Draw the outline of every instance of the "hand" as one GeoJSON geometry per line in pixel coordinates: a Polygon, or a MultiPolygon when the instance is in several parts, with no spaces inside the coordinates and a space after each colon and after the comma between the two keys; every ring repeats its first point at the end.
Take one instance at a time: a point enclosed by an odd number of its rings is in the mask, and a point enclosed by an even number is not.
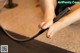
{"type": "MultiPolygon", "coordinates": [[[[48,4],[49,8],[47,8],[47,10],[44,11],[45,13],[44,13],[44,18],[45,18],[44,21],[40,24],[40,28],[45,29],[49,27],[48,31],[47,31],[47,36],[48,38],[51,38],[54,34],[63,28],[73,23],[80,19],[80,7],[78,6],[79,8],[76,9],[76,10],[73,10],[73,12],[70,13],[71,13],[65,16],[61,19],[55,23],[53,23],[53,20],[55,16],[55,13],[54,12],[55,12],[55,10],[51,10],[56,8],[54,8],[54,5],[53,5],[53,8],[52,8],[52,6],[50,7],[48,4]],[[73,15],[74,15],[74,16],[73,15]]],[[[74,9],[74,8],[73,8],[74,9]]],[[[71,9],[72,10],[72,9],[71,9]]]]}
{"type": "Polygon", "coordinates": [[[68,26],[73,23],[79,20],[80,20],[80,7],[71,13],[63,17],[61,18],[63,19],[61,19],[55,23],[51,26],[49,28],[47,32],[47,37],[52,38],[53,35],[60,30],[67,26],[68,26]]]}
{"type": "MultiPolygon", "coordinates": [[[[57,0],[40,0],[41,6],[44,14],[44,18],[43,22],[39,25],[40,28],[45,29],[51,26],[52,24],[53,26],[53,21],[54,17],[56,17],[55,13],[56,3],[57,5],[57,0]]],[[[47,35],[47,37],[48,37],[48,36],[47,35]]]]}

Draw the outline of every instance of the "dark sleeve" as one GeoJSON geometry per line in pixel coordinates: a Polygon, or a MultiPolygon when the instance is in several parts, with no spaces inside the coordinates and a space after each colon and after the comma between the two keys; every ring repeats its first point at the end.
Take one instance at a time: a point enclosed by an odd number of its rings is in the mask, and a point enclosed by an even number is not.
{"type": "Polygon", "coordinates": [[[56,15],[60,13],[58,12],[60,12],[66,8],[71,6],[75,4],[58,4],[58,1],[68,1],[72,2],[73,1],[77,2],[80,1],[80,0],[57,0],[57,2],[56,13],[55,11],[56,15]]]}

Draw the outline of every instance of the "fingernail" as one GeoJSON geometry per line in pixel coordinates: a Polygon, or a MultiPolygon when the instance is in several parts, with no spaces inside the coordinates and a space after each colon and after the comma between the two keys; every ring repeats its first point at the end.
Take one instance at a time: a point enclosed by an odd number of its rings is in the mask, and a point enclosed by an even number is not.
{"type": "Polygon", "coordinates": [[[42,22],[41,25],[43,26],[45,23],[46,22],[42,22]]]}
{"type": "Polygon", "coordinates": [[[45,29],[46,27],[45,28],[44,24],[42,28],[45,29]]]}
{"type": "Polygon", "coordinates": [[[40,28],[42,28],[45,22],[43,22],[39,25],[37,26],[40,28]]]}
{"type": "Polygon", "coordinates": [[[44,29],[45,29],[44,25],[45,27],[45,23],[44,21],[41,25],[41,28],[44,29]]]}
{"type": "Polygon", "coordinates": [[[51,39],[50,35],[49,35],[46,37],[51,39]]]}
{"type": "Polygon", "coordinates": [[[49,38],[51,39],[52,37],[50,34],[49,38]]]}

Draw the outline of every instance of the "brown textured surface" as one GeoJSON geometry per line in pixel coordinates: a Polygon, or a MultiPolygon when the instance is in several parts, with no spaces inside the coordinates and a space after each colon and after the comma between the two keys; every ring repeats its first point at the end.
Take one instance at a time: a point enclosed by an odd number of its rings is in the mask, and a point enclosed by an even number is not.
{"type": "MultiPolygon", "coordinates": [[[[39,31],[38,25],[40,24],[43,19],[43,15],[41,10],[39,6],[36,7],[36,5],[40,4],[36,1],[38,0],[14,0],[15,3],[18,3],[18,7],[11,9],[4,9],[6,8],[2,9],[2,11],[0,13],[0,24],[6,29],[10,31],[21,35],[26,35],[24,36],[29,35],[30,35],[30,36],[34,34],[38,31],[39,31]]],[[[40,36],[35,39],[42,42],[52,45],[54,45],[52,47],[56,46],[60,48],[65,49],[69,51],[76,52],[80,51],[80,22],[76,22],[76,23],[65,28],[60,31],[54,35],[52,39],[49,39],[45,37],[46,33],[44,33],[40,36]]],[[[47,45],[46,45],[47,47],[49,46],[47,45]]],[[[33,42],[32,44],[34,44],[33,42]]]]}

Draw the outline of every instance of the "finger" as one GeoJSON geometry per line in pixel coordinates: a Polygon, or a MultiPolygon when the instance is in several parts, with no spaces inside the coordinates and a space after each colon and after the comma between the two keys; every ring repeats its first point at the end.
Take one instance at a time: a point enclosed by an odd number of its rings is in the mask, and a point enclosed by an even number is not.
{"type": "Polygon", "coordinates": [[[50,20],[49,18],[48,21],[46,21],[42,28],[45,29],[49,27],[53,24],[53,20],[56,16],[57,15],[53,16],[50,20]]]}
{"type": "Polygon", "coordinates": [[[47,36],[48,38],[52,38],[52,37],[59,29],[61,24],[58,22],[56,23],[55,23],[51,26],[47,32],[47,36]]]}
{"type": "Polygon", "coordinates": [[[44,19],[44,22],[42,22],[41,27],[43,29],[45,29],[49,27],[53,24],[53,19],[57,16],[55,15],[51,15],[51,17],[49,18],[44,19]]]}
{"type": "Polygon", "coordinates": [[[45,23],[46,22],[42,22],[39,26],[41,29],[42,27],[45,23]]]}
{"type": "Polygon", "coordinates": [[[48,22],[44,24],[42,28],[45,29],[49,27],[53,24],[53,20],[52,20],[48,21],[48,22]]]}
{"type": "Polygon", "coordinates": [[[79,20],[80,20],[80,8],[78,8],[78,9],[69,14],[70,15],[65,16],[55,23],[50,27],[47,33],[48,38],[49,37],[52,37],[54,34],[63,28],[79,20]],[[73,15],[74,15],[74,16],[73,17],[73,15]]]}
{"type": "Polygon", "coordinates": [[[53,16],[52,18],[48,18],[44,19],[44,20],[39,26],[40,28],[45,29],[49,27],[53,24],[53,16]]]}

